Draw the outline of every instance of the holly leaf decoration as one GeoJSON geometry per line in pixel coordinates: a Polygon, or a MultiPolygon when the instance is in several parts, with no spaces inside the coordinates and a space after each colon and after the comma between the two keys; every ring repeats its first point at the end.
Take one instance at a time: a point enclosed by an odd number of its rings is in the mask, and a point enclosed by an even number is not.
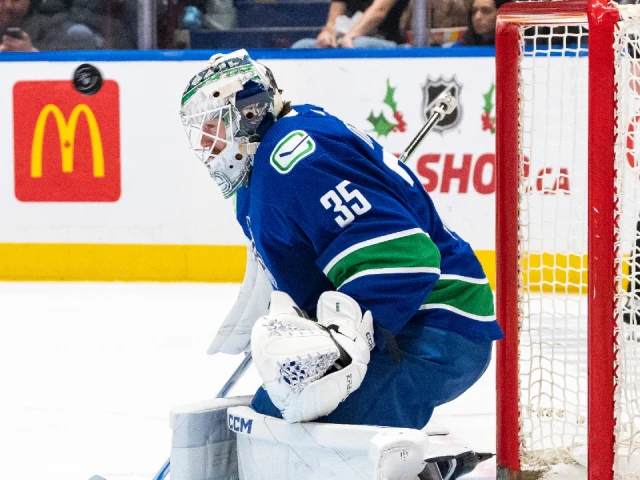
{"type": "Polygon", "coordinates": [[[367,119],[373,126],[373,130],[379,137],[388,136],[393,130],[396,126],[396,124],[391,122],[386,119],[383,113],[381,113],[377,116],[374,115],[373,110],[367,119]]]}
{"type": "Polygon", "coordinates": [[[392,88],[390,85],[389,79],[387,79],[386,82],[387,87],[386,88],[386,94],[383,103],[389,105],[394,113],[397,109],[397,104],[393,98],[395,93],[396,88],[392,88]]]}
{"type": "Polygon", "coordinates": [[[494,106],[492,101],[493,99],[493,95],[495,88],[495,84],[494,86],[493,82],[488,92],[485,94],[483,96],[485,102],[483,110],[488,113],[492,112],[493,106],[494,106]]]}

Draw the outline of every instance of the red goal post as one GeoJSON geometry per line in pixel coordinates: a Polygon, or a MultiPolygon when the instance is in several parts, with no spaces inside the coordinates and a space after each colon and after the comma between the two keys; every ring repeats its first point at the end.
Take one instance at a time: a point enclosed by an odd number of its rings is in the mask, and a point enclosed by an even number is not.
{"type": "Polygon", "coordinates": [[[496,37],[496,209],[497,313],[506,337],[498,345],[497,456],[499,479],[541,478],[520,473],[525,471],[556,472],[555,478],[587,478],[595,480],[640,478],[640,344],[635,339],[635,319],[630,326],[621,321],[624,313],[634,316],[640,305],[634,290],[635,267],[631,258],[638,255],[636,225],[640,209],[640,191],[634,137],[640,117],[640,26],[640,7],[595,0],[508,3],[499,10],[496,37]]]}

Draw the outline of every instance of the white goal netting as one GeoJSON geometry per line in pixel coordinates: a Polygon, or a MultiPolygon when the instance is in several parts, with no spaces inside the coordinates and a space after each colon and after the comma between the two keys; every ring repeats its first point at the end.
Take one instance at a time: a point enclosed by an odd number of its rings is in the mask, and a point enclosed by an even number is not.
{"type": "MultiPolygon", "coordinates": [[[[518,233],[520,272],[519,297],[520,331],[519,336],[520,434],[520,455],[524,466],[541,467],[574,462],[586,464],[588,379],[587,295],[588,241],[588,122],[589,116],[588,91],[588,28],[586,23],[563,24],[555,22],[547,26],[520,26],[519,131],[520,168],[518,233]]],[[[635,313],[640,311],[640,245],[638,228],[640,217],[640,133],[636,143],[636,132],[640,125],[640,5],[619,6],[620,20],[615,35],[615,74],[617,110],[610,113],[616,124],[615,169],[615,215],[612,219],[616,234],[615,284],[606,295],[614,295],[616,305],[610,315],[616,319],[616,366],[615,422],[611,428],[616,437],[615,478],[640,479],[640,325],[635,313]],[[639,257],[637,269],[633,257],[639,257]]]]}
{"type": "Polygon", "coordinates": [[[620,27],[616,33],[614,46],[616,63],[617,95],[617,138],[615,152],[615,168],[617,175],[615,181],[617,211],[616,225],[616,277],[615,312],[617,335],[617,370],[615,406],[616,463],[614,467],[620,478],[640,478],[640,267],[640,147],[640,138],[636,141],[640,120],[640,5],[621,5],[619,9],[621,14],[620,27]]]}
{"type": "Polygon", "coordinates": [[[571,459],[575,447],[586,445],[587,385],[587,312],[586,308],[587,266],[587,158],[588,74],[587,39],[584,25],[558,25],[554,27],[521,27],[520,100],[520,165],[519,254],[522,271],[519,304],[521,318],[520,341],[521,456],[523,464],[536,466],[562,463],[571,459]]]}

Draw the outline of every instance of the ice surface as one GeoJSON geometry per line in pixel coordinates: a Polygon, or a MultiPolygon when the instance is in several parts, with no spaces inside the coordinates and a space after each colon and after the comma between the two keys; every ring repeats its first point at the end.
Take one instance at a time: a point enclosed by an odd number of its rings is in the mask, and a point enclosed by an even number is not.
{"type": "MultiPolygon", "coordinates": [[[[168,456],[170,444],[169,411],[172,406],[212,398],[238,364],[241,358],[225,355],[207,356],[206,351],[220,323],[235,300],[240,284],[154,283],[22,283],[0,283],[0,447],[3,477],[15,480],[86,480],[97,474],[111,480],[150,480],[168,456]]],[[[435,440],[457,443],[481,451],[495,452],[495,368],[493,362],[484,377],[459,399],[438,409],[433,420],[449,429],[450,435],[435,440]]],[[[251,394],[261,382],[253,368],[238,385],[233,394],[251,394]]],[[[465,478],[479,480],[495,479],[495,462],[492,458],[465,478]]]]}

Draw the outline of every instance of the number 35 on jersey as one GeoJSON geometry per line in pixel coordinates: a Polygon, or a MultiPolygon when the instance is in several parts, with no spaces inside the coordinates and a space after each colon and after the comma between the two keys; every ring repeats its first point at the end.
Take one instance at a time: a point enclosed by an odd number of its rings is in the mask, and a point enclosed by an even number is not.
{"type": "Polygon", "coordinates": [[[324,208],[328,210],[332,209],[338,215],[333,218],[340,227],[344,227],[351,223],[357,215],[361,215],[367,212],[371,209],[371,204],[357,188],[352,187],[349,181],[345,180],[329,191],[321,197],[320,201],[324,208]]]}

